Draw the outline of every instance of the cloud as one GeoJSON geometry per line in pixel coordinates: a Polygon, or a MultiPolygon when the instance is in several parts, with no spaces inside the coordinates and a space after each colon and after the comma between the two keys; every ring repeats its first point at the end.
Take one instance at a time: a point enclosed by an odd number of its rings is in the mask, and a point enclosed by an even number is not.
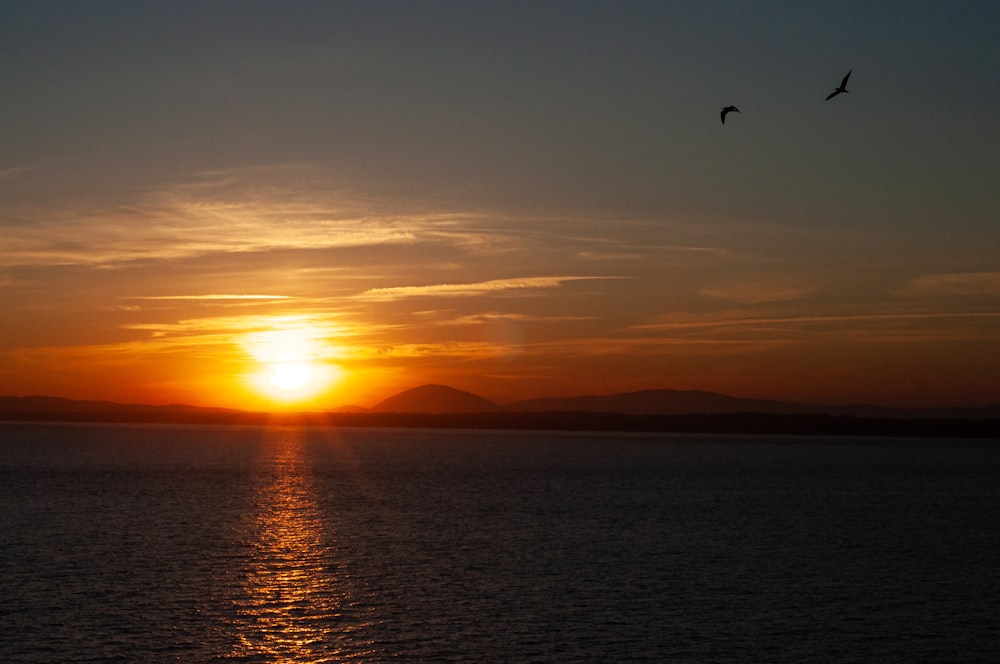
{"type": "Polygon", "coordinates": [[[206,294],[202,295],[174,295],[152,296],[131,296],[125,299],[150,300],[201,300],[216,301],[239,300],[281,300],[292,299],[291,296],[279,295],[253,294],[206,294]]]}
{"type": "MultiPolygon", "coordinates": [[[[219,359],[231,358],[242,359],[252,356],[258,359],[291,350],[318,360],[346,358],[354,353],[349,340],[359,334],[359,330],[322,316],[310,315],[247,315],[243,316],[223,316],[189,319],[172,322],[155,322],[124,325],[122,329],[148,333],[148,336],[105,347],[132,357],[148,354],[175,353],[219,359]]],[[[98,351],[103,347],[95,346],[90,352],[98,351]]]]}
{"type": "Polygon", "coordinates": [[[294,212],[283,206],[271,208],[262,203],[256,206],[215,202],[178,204],[172,205],[144,205],[85,211],[60,210],[47,212],[45,218],[5,229],[5,249],[0,265],[84,265],[112,267],[139,261],[180,259],[216,253],[242,253],[294,249],[314,249],[412,243],[417,238],[413,230],[401,229],[395,221],[352,218],[316,208],[294,212]]]}
{"type": "Polygon", "coordinates": [[[17,166],[0,169],[0,182],[17,177],[23,174],[38,170],[42,168],[42,165],[33,165],[17,166]]]}
{"type": "Polygon", "coordinates": [[[535,277],[500,279],[471,283],[440,284],[421,286],[403,286],[371,289],[364,292],[358,297],[375,300],[390,300],[420,296],[444,296],[448,297],[481,295],[512,290],[548,288],[556,288],[569,281],[600,279],[617,279],[623,277],[567,276],[557,276],[553,277],[535,277]]]}
{"type": "Polygon", "coordinates": [[[589,251],[581,251],[576,254],[580,259],[591,261],[612,261],[637,260],[643,257],[637,253],[589,251]]]}
{"type": "Polygon", "coordinates": [[[273,167],[204,173],[186,183],[169,185],[125,199],[116,205],[97,205],[69,201],[42,207],[32,205],[5,208],[4,251],[0,257],[0,267],[20,265],[82,265],[113,267],[138,261],[173,260],[218,253],[245,253],[277,250],[341,248],[424,242],[464,243],[468,247],[491,247],[500,243],[499,235],[465,228],[477,215],[432,211],[414,206],[400,212],[393,202],[377,202],[351,192],[341,191],[307,167],[273,167]]]}
{"type": "Polygon", "coordinates": [[[312,315],[263,315],[219,316],[188,319],[172,322],[139,323],[124,325],[123,329],[150,331],[159,336],[196,334],[222,332],[229,334],[242,334],[247,332],[277,329],[292,329],[305,328],[323,330],[328,332],[339,331],[340,327],[323,317],[312,315]]]}
{"type": "Polygon", "coordinates": [[[117,268],[229,254],[368,248],[420,248],[425,261],[464,263],[468,257],[502,259],[515,251],[523,259],[549,266],[553,257],[577,261],[637,261],[653,252],[714,252],[687,228],[673,245],[655,240],[664,231],[657,223],[617,221],[594,217],[557,218],[484,209],[456,209],[451,205],[370,195],[342,187],[338,177],[313,164],[280,164],[197,173],[180,182],[168,182],[143,190],[124,190],[113,199],[54,198],[44,205],[9,203],[0,208],[0,223],[4,223],[4,251],[0,253],[0,268],[19,266],[77,266],[117,268]]]}
{"type": "MultiPolygon", "coordinates": [[[[517,343],[517,354],[548,360],[622,355],[656,355],[668,353],[727,355],[754,352],[761,348],[788,344],[785,340],[678,339],[657,338],[583,337],[551,341],[517,343]]],[[[460,358],[465,360],[494,359],[509,348],[508,344],[485,340],[476,342],[462,341],[448,341],[424,343],[403,343],[371,344],[353,347],[349,352],[352,359],[378,360],[391,359],[436,358],[460,358]]]]}
{"type": "Polygon", "coordinates": [[[814,286],[790,283],[786,281],[769,281],[744,282],[705,287],[699,290],[700,294],[715,299],[726,300],[743,304],[755,304],[786,301],[798,299],[808,294],[814,290],[814,286]]]}
{"type": "Polygon", "coordinates": [[[744,338],[753,339],[770,338],[800,341],[807,332],[812,335],[829,334],[841,337],[854,336],[871,339],[907,341],[932,339],[945,340],[992,338],[996,333],[989,329],[981,329],[984,322],[988,327],[992,321],[1000,320],[1000,312],[908,312],[904,313],[877,313],[834,315],[714,318],[698,318],[667,320],[655,323],[632,326],[633,330],[640,331],[676,333],[685,339],[697,338],[744,338]]]}
{"type": "Polygon", "coordinates": [[[908,280],[899,288],[895,290],[893,294],[909,297],[920,297],[942,295],[1000,295],[1000,272],[972,272],[968,273],[949,273],[924,275],[908,280]]]}
{"type": "Polygon", "coordinates": [[[477,313],[436,321],[434,325],[467,325],[511,322],[522,323],[579,321],[596,319],[591,316],[552,316],[532,315],[517,313],[477,313]]]}
{"type": "Polygon", "coordinates": [[[963,313],[927,312],[925,313],[882,313],[835,315],[756,317],[717,319],[703,318],[694,318],[687,320],[667,320],[662,322],[633,326],[633,329],[668,329],[729,326],[738,326],[750,324],[836,323],[843,322],[869,322],[926,320],[954,318],[1000,318],[1000,312],[967,312],[963,313]]]}

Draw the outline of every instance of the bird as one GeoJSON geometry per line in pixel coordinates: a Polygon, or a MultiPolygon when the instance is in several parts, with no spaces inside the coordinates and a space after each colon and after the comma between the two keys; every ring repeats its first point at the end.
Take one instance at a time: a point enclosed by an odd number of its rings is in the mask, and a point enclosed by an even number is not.
{"type": "Polygon", "coordinates": [[[825,98],[828,100],[837,95],[841,93],[845,93],[850,92],[846,89],[846,85],[849,78],[852,70],[850,70],[844,77],[839,87],[838,87],[831,93],[825,98]]]}
{"type": "Polygon", "coordinates": [[[731,112],[735,112],[739,113],[740,112],[738,108],[732,105],[723,108],[721,112],[721,120],[724,125],[727,113],[731,112]]]}

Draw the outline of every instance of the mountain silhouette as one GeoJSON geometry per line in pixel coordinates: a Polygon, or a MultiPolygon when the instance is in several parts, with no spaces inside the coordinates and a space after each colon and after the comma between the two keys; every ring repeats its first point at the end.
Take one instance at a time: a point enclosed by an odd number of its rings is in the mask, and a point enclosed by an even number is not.
{"type": "Polygon", "coordinates": [[[712,392],[661,389],[599,396],[595,395],[574,397],[533,399],[506,404],[506,410],[513,412],[603,412],[633,415],[739,414],[798,415],[820,414],[837,416],[915,418],[945,417],[972,418],[997,417],[1000,413],[1000,406],[996,405],[983,408],[889,408],[870,405],[855,405],[837,406],[786,402],[775,400],[740,398],[712,392]]]}
{"type": "Polygon", "coordinates": [[[1000,436],[1000,404],[982,407],[928,408],[891,408],[868,405],[831,406],[734,397],[711,392],[661,389],[616,394],[522,400],[502,406],[469,392],[441,385],[423,385],[391,396],[370,409],[350,405],[317,412],[270,413],[184,405],[131,404],[41,396],[0,396],[0,421],[146,422],[267,425],[279,422],[325,426],[332,424],[347,426],[392,426],[591,430],[643,430],[805,433],[833,433],[851,435],[966,435],[991,438],[1000,436]]]}
{"type": "Polygon", "coordinates": [[[908,409],[861,405],[836,406],[785,402],[776,400],[742,398],[704,391],[657,389],[615,394],[532,399],[513,402],[502,406],[472,393],[440,385],[425,385],[402,392],[379,403],[370,411],[385,413],[489,413],[496,412],[519,413],[610,413],[641,416],[705,415],[717,414],[822,415],[886,418],[983,418],[1000,416],[1000,405],[978,408],[922,408],[908,409]]]}
{"type": "Polygon", "coordinates": [[[194,406],[182,404],[155,405],[147,404],[122,403],[98,400],[80,400],[46,396],[0,396],[0,412],[17,412],[27,414],[66,413],[79,413],[84,414],[105,413],[235,413],[240,411],[226,408],[194,406]]]}
{"type": "Polygon", "coordinates": [[[611,412],[635,415],[666,415],[700,413],[744,413],[749,412],[790,414],[794,413],[815,412],[815,408],[776,401],[738,398],[710,392],[659,389],[599,396],[595,395],[574,397],[532,399],[511,403],[506,406],[507,410],[518,412],[542,411],[559,412],[573,411],[582,412],[611,412]]]}
{"type": "Polygon", "coordinates": [[[386,399],[371,408],[371,412],[388,413],[475,413],[494,412],[502,410],[500,406],[484,398],[472,393],[441,385],[430,384],[421,386],[404,391],[386,399]]]}

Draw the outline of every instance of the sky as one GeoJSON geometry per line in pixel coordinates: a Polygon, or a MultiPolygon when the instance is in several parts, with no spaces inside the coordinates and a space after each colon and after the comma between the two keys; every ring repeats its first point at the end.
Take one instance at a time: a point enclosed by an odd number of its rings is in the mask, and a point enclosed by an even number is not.
{"type": "Polygon", "coordinates": [[[5,1],[0,9],[0,393],[263,409],[369,406],[396,392],[425,383],[446,384],[503,403],[525,398],[671,388],[807,402],[925,407],[1000,403],[1000,4],[994,2],[591,2],[141,2],[5,1]],[[825,100],[850,69],[849,93],[825,100]],[[727,104],[740,109],[719,121],[727,104]]]}

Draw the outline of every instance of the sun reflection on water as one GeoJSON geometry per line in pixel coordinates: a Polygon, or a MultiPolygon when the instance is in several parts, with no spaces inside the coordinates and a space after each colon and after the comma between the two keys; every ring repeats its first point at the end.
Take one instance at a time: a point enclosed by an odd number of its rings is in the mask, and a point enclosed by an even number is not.
{"type": "Polygon", "coordinates": [[[370,658],[372,653],[364,647],[361,633],[365,624],[350,591],[348,580],[339,568],[337,551],[316,499],[301,432],[289,430],[270,432],[262,447],[270,458],[262,460],[265,471],[256,500],[257,516],[252,528],[244,576],[244,594],[237,602],[236,645],[229,657],[243,661],[292,662],[335,662],[370,658]]]}

